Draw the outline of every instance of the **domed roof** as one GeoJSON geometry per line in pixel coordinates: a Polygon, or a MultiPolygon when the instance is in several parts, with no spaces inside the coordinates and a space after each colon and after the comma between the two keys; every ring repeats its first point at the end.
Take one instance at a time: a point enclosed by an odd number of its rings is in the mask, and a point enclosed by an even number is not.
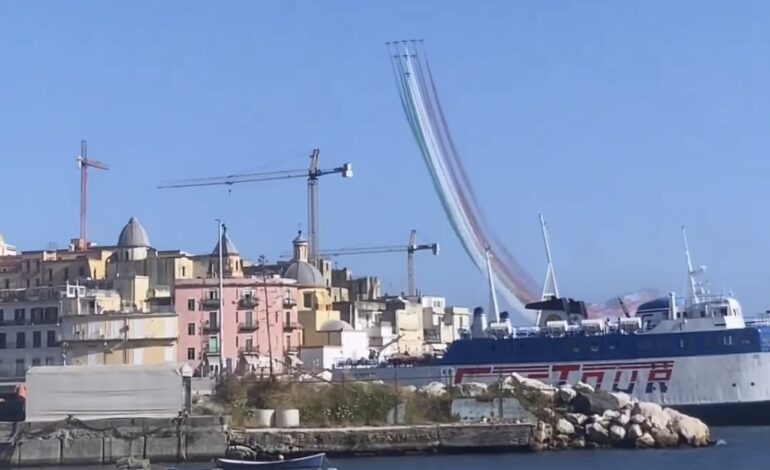
{"type": "Polygon", "coordinates": [[[318,331],[323,332],[351,331],[355,329],[348,323],[342,320],[328,320],[322,324],[318,331]]]}
{"type": "MultiPolygon", "coordinates": [[[[220,242],[222,243],[222,252],[223,256],[238,255],[239,253],[237,249],[228,236],[226,226],[222,233],[222,237],[220,242]]],[[[212,252],[212,254],[217,255],[219,254],[219,249],[220,243],[217,243],[212,252]]]]}
{"type": "Polygon", "coordinates": [[[296,280],[298,286],[317,287],[326,287],[326,282],[321,272],[313,265],[305,261],[295,260],[287,268],[283,273],[283,277],[296,280]]]}
{"type": "Polygon", "coordinates": [[[118,239],[117,246],[122,247],[149,247],[150,244],[148,236],[145,230],[135,217],[131,217],[128,222],[121,231],[118,239]]]}

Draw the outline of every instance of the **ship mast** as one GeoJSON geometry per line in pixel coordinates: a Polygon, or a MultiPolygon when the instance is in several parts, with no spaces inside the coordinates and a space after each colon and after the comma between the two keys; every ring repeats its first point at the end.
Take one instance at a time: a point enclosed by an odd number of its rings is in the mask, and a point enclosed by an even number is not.
{"type": "Polygon", "coordinates": [[[499,322],[499,310],[491,267],[491,249],[489,245],[487,245],[485,250],[489,288],[490,294],[490,312],[488,318],[489,323],[495,322],[495,323],[499,322]]]}
{"type": "Polygon", "coordinates": [[[546,300],[551,296],[559,297],[558,289],[552,259],[548,234],[546,223],[542,214],[539,214],[542,235],[545,248],[547,264],[547,270],[543,288],[542,296],[541,300],[546,300]]]}
{"type": "Polygon", "coordinates": [[[687,264],[688,275],[688,279],[690,290],[690,296],[693,303],[698,303],[698,293],[697,282],[695,277],[702,270],[696,271],[693,268],[685,227],[683,226],[681,227],[685,251],[685,255],[687,264]]]}

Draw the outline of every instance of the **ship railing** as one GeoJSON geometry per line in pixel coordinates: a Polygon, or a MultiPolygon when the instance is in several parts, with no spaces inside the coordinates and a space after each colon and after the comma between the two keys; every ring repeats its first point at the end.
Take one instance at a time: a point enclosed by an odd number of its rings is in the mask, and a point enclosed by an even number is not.
{"type": "Polygon", "coordinates": [[[750,319],[746,318],[744,322],[746,326],[752,326],[759,327],[770,326],[770,319],[758,318],[750,319]]]}

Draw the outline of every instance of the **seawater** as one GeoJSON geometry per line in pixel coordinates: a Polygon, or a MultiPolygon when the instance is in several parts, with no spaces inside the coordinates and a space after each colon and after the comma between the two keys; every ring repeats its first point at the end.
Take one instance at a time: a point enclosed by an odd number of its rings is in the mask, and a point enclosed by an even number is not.
{"type": "MultiPolygon", "coordinates": [[[[369,457],[342,459],[332,459],[335,466],[341,470],[390,470],[394,468],[406,470],[508,470],[513,468],[529,470],[621,469],[626,470],[659,470],[693,468],[701,470],[726,470],[750,468],[764,468],[769,458],[770,427],[712,428],[712,438],[724,440],[726,444],[702,449],[632,450],[592,450],[531,453],[438,455],[423,456],[369,457]]],[[[175,466],[167,464],[156,464],[153,469],[175,468],[189,470],[211,469],[211,465],[197,464],[175,466]]],[[[110,469],[115,467],[88,467],[93,470],[110,469]]],[[[53,467],[39,470],[53,470],[53,467]]],[[[55,467],[59,470],[65,467],[55,467]]]]}

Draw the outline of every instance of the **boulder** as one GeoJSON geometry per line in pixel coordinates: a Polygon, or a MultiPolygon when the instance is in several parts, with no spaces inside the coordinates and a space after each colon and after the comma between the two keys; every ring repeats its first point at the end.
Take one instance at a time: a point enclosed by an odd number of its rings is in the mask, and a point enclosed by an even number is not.
{"type": "Polygon", "coordinates": [[[602,420],[611,421],[613,421],[617,419],[621,416],[621,413],[613,409],[609,409],[604,411],[602,415],[602,420]]]}
{"type": "Polygon", "coordinates": [[[586,441],[584,437],[577,437],[571,441],[570,446],[573,449],[584,449],[586,446],[586,441]]]}
{"type": "Polygon", "coordinates": [[[614,397],[615,397],[618,402],[618,408],[625,408],[632,404],[632,398],[627,394],[623,392],[608,392],[614,397]]]}
{"type": "Polygon", "coordinates": [[[669,413],[664,412],[660,405],[654,403],[644,402],[639,402],[634,405],[633,414],[640,414],[646,418],[652,428],[667,429],[671,421],[671,418],[669,413]]]}
{"type": "Polygon", "coordinates": [[[672,432],[665,428],[653,428],[650,432],[651,436],[653,437],[656,444],[660,447],[673,447],[678,445],[679,441],[679,437],[676,433],[672,432]]]}
{"type": "Polygon", "coordinates": [[[605,392],[587,393],[579,392],[570,404],[572,411],[584,414],[602,414],[608,410],[614,410],[618,409],[618,403],[617,398],[610,394],[605,392]]]}
{"type": "Polygon", "coordinates": [[[577,382],[573,387],[576,392],[581,393],[595,393],[595,388],[592,386],[581,381],[582,382],[577,382]]]}
{"type": "Polygon", "coordinates": [[[417,387],[413,385],[409,385],[401,387],[401,391],[407,393],[414,393],[417,391],[417,387]]]}
{"type": "Polygon", "coordinates": [[[682,415],[679,419],[676,420],[674,426],[680,438],[690,446],[698,447],[709,446],[709,436],[710,438],[709,428],[700,420],[696,418],[682,415]]]}
{"type": "Polygon", "coordinates": [[[587,421],[588,417],[582,414],[578,413],[568,413],[564,416],[570,423],[576,426],[580,426],[582,425],[587,421]]]}
{"type": "Polygon", "coordinates": [[[555,431],[559,434],[568,435],[574,435],[575,431],[573,424],[566,419],[562,418],[557,421],[555,427],[555,431]]]}
{"type": "Polygon", "coordinates": [[[610,442],[609,431],[599,423],[592,423],[587,425],[585,429],[587,439],[592,442],[599,444],[606,444],[610,442]]]}
{"type": "Polygon", "coordinates": [[[631,424],[628,428],[626,433],[626,437],[631,441],[636,441],[644,435],[644,433],[641,428],[640,424],[631,424]]]}
{"type": "Polygon", "coordinates": [[[622,426],[616,425],[612,425],[609,429],[609,434],[610,440],[614,443],[620,443],[625,439],[626,435],[626,430],[622,426]]]}
{"type": "Polygon", "coordinates": [[[437,397],[442,396],[447,393],[446,385],[440,382],[432,382],[420,388],[420,392],[424,393],[430,396],[437,397]]]}
{"type": "Polygon", "coordinates": [[[573,387],[567,384],[568,385],[563,385],[559,387],[557,395],[560,402],[565,403],[563,404],[568,404],[577,396],[577,392],[575,391],[573,387]]]}
{"type": "Polygon", "coordinates": [[[617,424],[621,426],[626,427],[630,421],[631,416],[630,415],[630,411],[626,410],[617,417],[614,421],[617,424]]]}
{"type": "Polygon", "coordinates": [[[486,384],[473,382],[468,383],[464,383],[458,387],[457,392],[460,396],[467,397],[476,397],[484,395],[488,391],[486,384]]]}
{"type": "Polygon", "coordinates": [[[645,433],[635,441],[635,446],[638,448],[650,448],[655,447],[656,442],[650,433],[645,433]]]}
{"type": "Polygon", "coordinates": [[[641,425],[645,423],[646,419],[643,415],[639,414],[631,414],[630,421],[630,422],[634,424],[641,425]]]}

